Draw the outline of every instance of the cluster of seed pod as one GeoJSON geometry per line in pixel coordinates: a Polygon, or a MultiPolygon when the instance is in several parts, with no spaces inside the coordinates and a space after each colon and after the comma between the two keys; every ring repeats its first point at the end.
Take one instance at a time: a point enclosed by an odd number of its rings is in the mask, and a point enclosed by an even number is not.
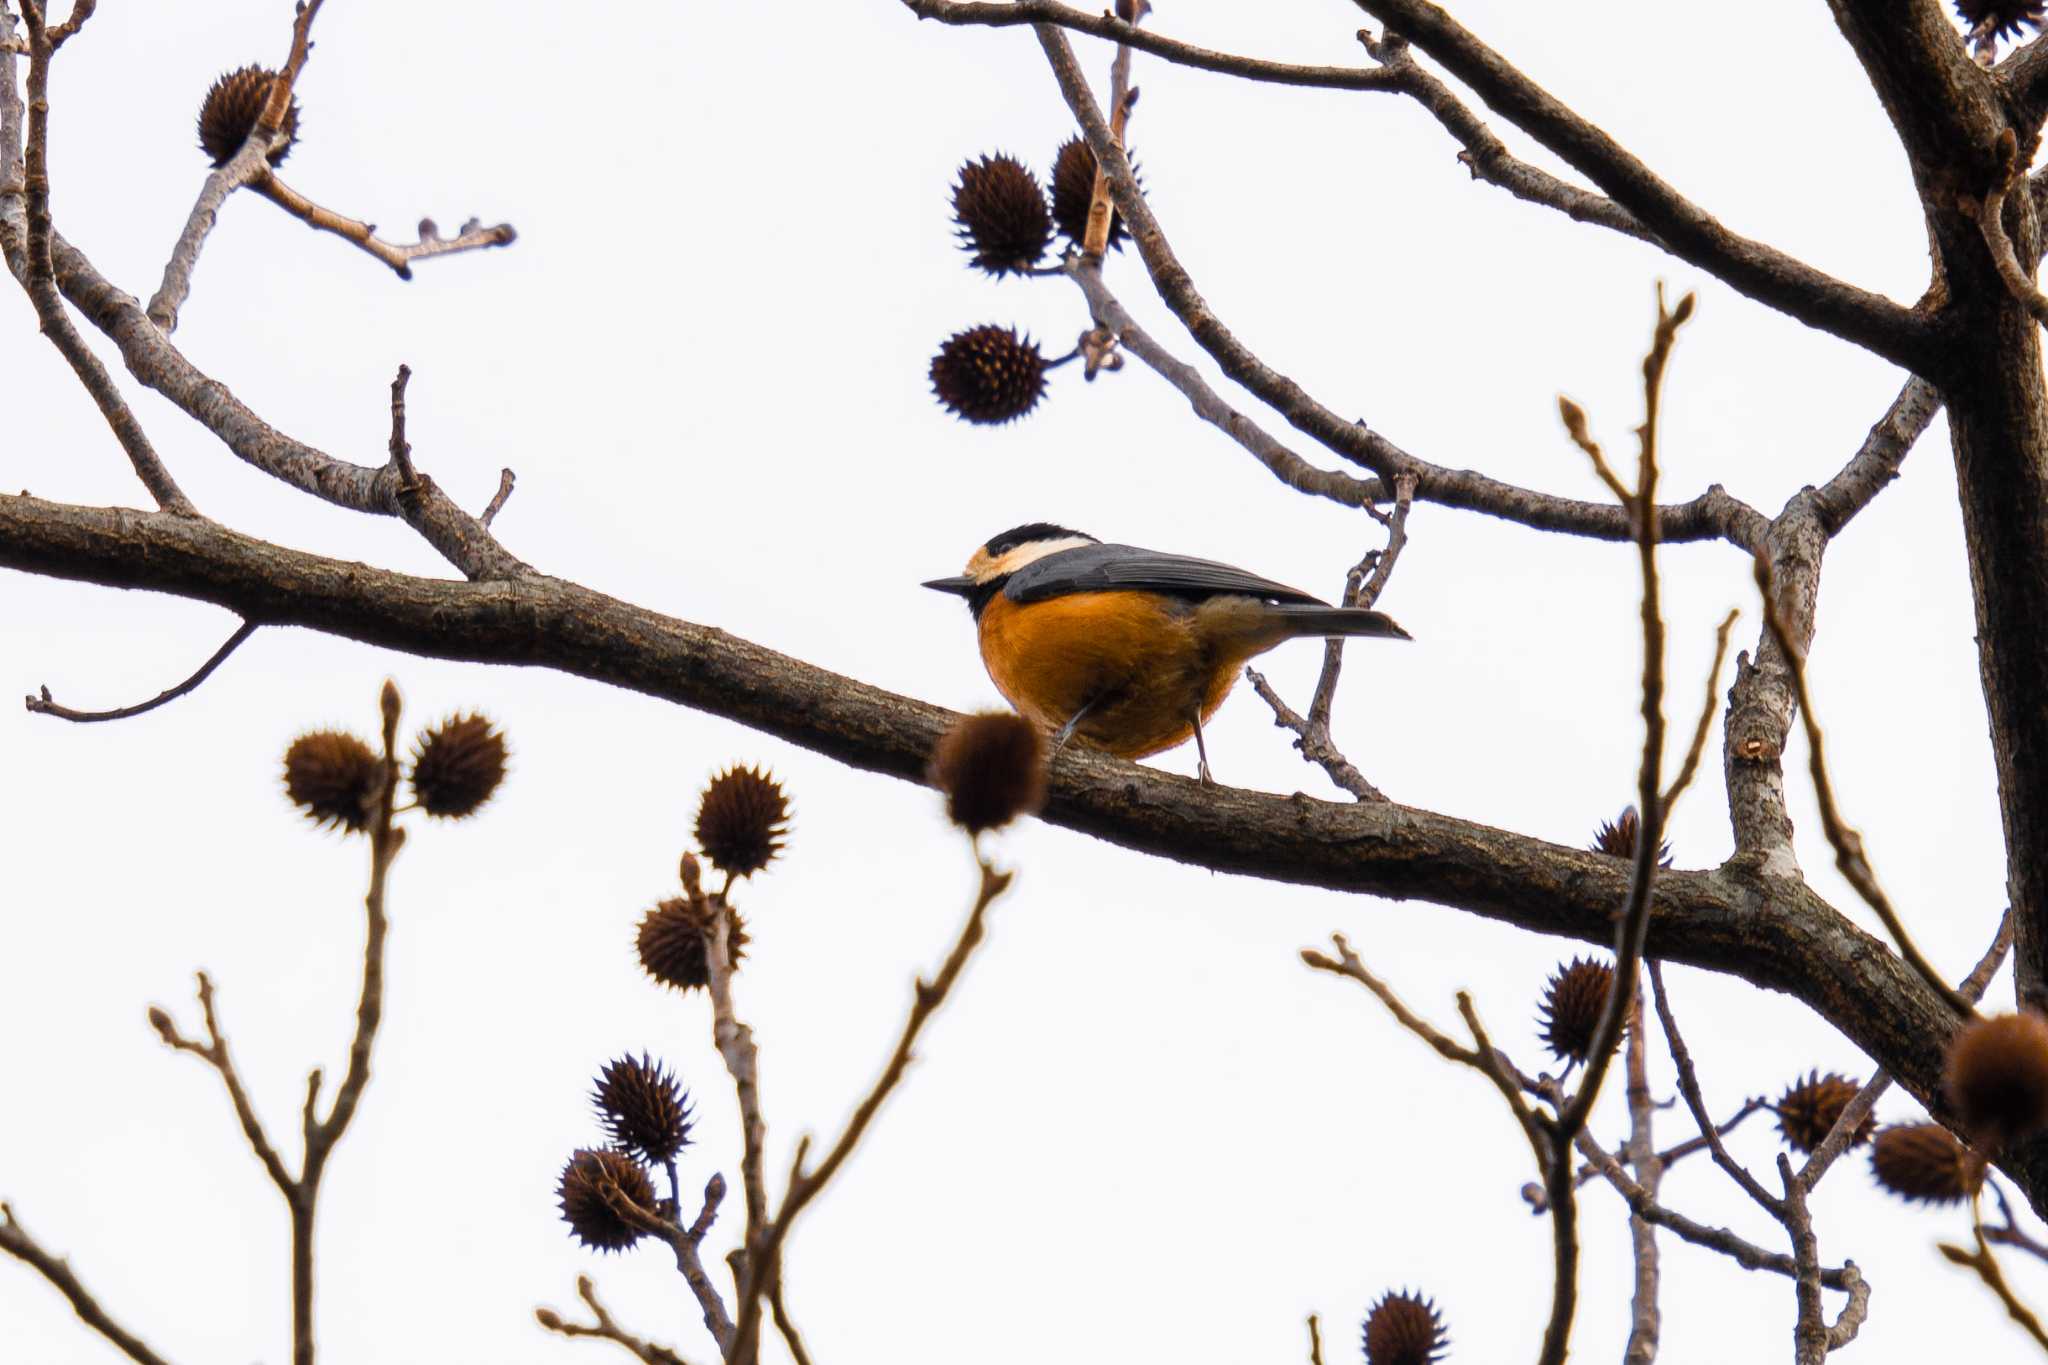
{"type": "MultiPolygon", "coordinates": [[[[968,253],[970,266],[994,277],[1035,272],[1059,235],[1078,248],[1084,239],[1097,168],[1094,152],[1078,136],[1061,145],[1054,157],[1049,191],[1021,160],[1001,152],[964,163],[953,191],[953,208],[961,248],[968,253]]],[[[1010,325],[984,324],[958,332],[943,342],[928,371],[937,401],[961,419],[986,426],[1008,423],[1028,414],[1046,394],[1046,373],[1072,356],[1049,361],[1036,342],[1010,325]]],[[[1120,250],[1128,235],[1120,216],[1112,212],[1109,246],[1120,250]]]]}

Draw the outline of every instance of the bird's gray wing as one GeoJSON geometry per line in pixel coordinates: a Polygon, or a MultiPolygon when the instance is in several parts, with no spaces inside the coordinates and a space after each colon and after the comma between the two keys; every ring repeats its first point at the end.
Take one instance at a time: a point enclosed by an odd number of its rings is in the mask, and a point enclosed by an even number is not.
{"type": "Polygon", "coordinates": [[[1020,605],[1075,593],[1138,590],[1195,600],[1223,594],[1241,594],[1284,603],[1324,605],[1319,598],[1220,562],[1151,551],[1127,545],[1096,544],[1057,553],[1030,563],[1010,576],[1003,594],[1020,605]]]}

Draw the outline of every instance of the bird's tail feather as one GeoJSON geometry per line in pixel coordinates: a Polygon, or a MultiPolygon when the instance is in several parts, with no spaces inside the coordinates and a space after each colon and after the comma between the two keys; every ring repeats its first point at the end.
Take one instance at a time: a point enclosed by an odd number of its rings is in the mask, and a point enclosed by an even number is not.
{"type": "Polygon", "coordinates": [[[1381,612],[1363,609],[1298,605],[1286,605],[1275,609],[1276,614],[1285,622],[1291,635],[1333,637],[1344,636],[1392,638],[1405,640],[1413,638],[1391,618],[1381,612]]]}

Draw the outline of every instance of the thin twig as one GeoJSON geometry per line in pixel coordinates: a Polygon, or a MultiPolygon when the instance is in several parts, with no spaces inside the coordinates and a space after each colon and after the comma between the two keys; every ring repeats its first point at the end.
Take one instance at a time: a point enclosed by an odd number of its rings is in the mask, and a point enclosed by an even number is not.
{"type": "MultiPolygon", "coordinates": [[[[766,1125],[760,1102],[758,1054],[750,1027],[736,1017],[731,989],[730,914],[723,896],[706,896],[697,885],[686,885],[705,931],[708,989],[713,1004],[713,1039],[734,1083],[742,1125],[742,1184],[746,1216],[746,1233],[740,1253],[750,1260],[753,1248],[765,1233],[768,1213],[764,1160],[766,1125]]],[[[746,1304],[739,1305],[744,1319],[746,1304]]]]}
{"type": "Polygon", "coordinates": [[[1705,686],[1705,699],[1692,741],[1678,775],[1664,792],[1663,803],[1667,816],[1677,799],[1691,782],[1697,771],[1714,718],[1718,710],[1720,673],[1726,656],[1731,629],[1739,616],[1739,610],[1731,609],[1724,618],[1717,630],[1715,654],[1705,686]]]}
{"type": "MultiPolygon", "coordinates": [[[[1622,1154],[1634,1171],[1637,1181],[1653,1199],[1658,1194],[1665,1167],[1654,1147],[1653,1125],[1656,1106],[1649,1085],[1641,999],[1639,988],[1625,1041],[1626,1097],[1631,1130],[1622,1154]]],[[[1653,1365],[1661,1342],[1660,1257],[1653,1223],[1631,1212],[1629,1223],[1635,1274],[1631,1308],[1631,1328],[1623,1358],[1624,1365],[1653,1365]]]]}
{"type": "Polygon", "coordinates": [[[786,1306],[784,1286],[781,1278],[779,1274],[770,1281],[767,1294],[774,1321],[796,1365],[813,1365],[801,1336],[786,1306]]]}
{"type": "Polygon", "coordinates": [[[579,1276],[577,1283],[578,1295],[593,1314],[593,1324],[585,1325],[567,1322],[551,1309],[541,1308],[535,1311],[536,1318],[542,1327],[565,1337],[605,1340],[622,1346],[645,1365],[686,1365],[684,1359],[668,1348],[651,1343],[621,1329],[600,1301],[588,1276],[579,1276]]]}
{"type": "Polygon", "coordinates": [[[251,188],[313,228],[339,236],[391,268],[403,281],[412,279],[411,262],[422,259],[513,244],[518,234],[509,222],[485,227],[474,217],[463,224],[454,237],[442,237],[433,219],[422,219],[418,226],[418,240],[412,243],[394,243],[376,236],[375,225],[357,220],[324,207],[292,188],[271,171],[254,180],[251,188]]]}
{"type": "Polygon", "coordinates": [[[1770,560],[1760,556],[1755,563],[1755,579],[1762,598],[1766,624],[1787,662],[1808,742],[1810,772],[1826,836],[1835,854],[1836,867],[1881,919],[1906,963],[1964,1019],[1973,1016],[1973,1007],[1935,969],[1916,947],[1868,863],[1859,832],[1847,825],[1840,814],[1826,767],[1823,735],[1813,708],[1806,674],[1804,653],[1793,640],[1778,610],[1770,560]]]}
{"type": "Polygon", "coordinates": [[[496,516],[503,508],[515,489],[516,477],[513,470],[508,467],[502,469],[498,488],[480,517],[481,524],[487,528],[491,526],[496,516]]]}
{"type": "MultiPolygon", "coordinates": [[[[1080,254],[1086,259],[1100,261],[1107,249],[1114,220],[1108,180],[1098,160],[1094,176],[1080,254]]],[[[1124,148],[1128,118],[1137,94],[1130,86],[1131,46],[1127,43],[1119,42],[1112,62],[1110,85],[1110,137],[1118,149],[1124,148]]],[[[1119,7],[1127,27],[1136,29],[1150,9],[1149,0],[1120,0],[1119,7]]]]}
{"type": "Polygon", "coordinates": [[[1323,1365],[1318,1315],[1310,1314],[1307,1319],[1307,1324],[1310,1342],[1310,1365],[1323,1365]]]}
{"type": "Polygon", "coordinates": [[[145,702],[105,711],[80,711],[54,702],[47,684],[41,687],[38,695],[24,698],[26,709],[31,713],[51,716],[76,723],[88,723],[121,720],[147,713],[195,690],[238,648],[259,628],[257,622],[245,620],[229,638],[189,677],[145,702]]]}
{"type": "Polygon", "coordinates": [[[19,1222],[12,1208],[0,1201],[0,1250],[21,1260],[39,1273],[66,1298],[80,1319],[138,1365],[168,1365],[148,1345],[118,1324],[83,1285],[64,1258],[52,1254],[39,1245],[19,1222]]]}
{"type": "Polygon", "coordinates": [[[310,0],[297,6],[288,56],[270,87],[264,107],[234,155],[207,176],[165,267],[160,285],[147,307],[147,315],[166,335],[175,330],[180,308],[190,295],[192,275],[222,206],[234,192],[265,177],[270,171],[270,158],[285,141],[282,124],[298,78],[311,51],[310,28],[324,0],[310,0]]]}
{"type": "Polygon", "coordinates": [[[1663,980],[1661,964],[1651,959],[1648,966],[1655,1007],[1675,1067],[1680,1094],[1707,1144],[1715,1162],[1760,1206],[1781,1222],[1785,1215],[1784,1201],[1772,1196],[1729,1152],[1709,1117],[1692,1058],[1677,1025],[1663,980]]]}
{"type": "Polygon", "coordinates": [[[409,366],[401,362],[390,388],[390,406],[391,422],[388,448],[390,465],[397,473],[402,488],[410,488],[417,485],[419,476],[412,462],[410,445],[406,437],[406,413],[405,396],[411,373],[409,366]]]}
{"type": "MultiPolygon", "coordinates": [[[[1569,1138],[1584,1126],[1609,1066],[1626,1017],[1646,934],[1667,811],[1662,798],[1661,771],[1663,742],[1664,634],[1656,559],[1655,495],[1658,478],[1657,450],[1662,378],[1679,328],[1691,317],[1694,296],[1688,293],[1673,310],[1666,311],[1661,286],[1657,298],[1658,315],[1651,345],[1643,363],[1645,416],[1639,435],[1638,479],[1634,491],[1623,490],[1623,501],[1633,514],[1643,588],[1640,613],[1643,647],[1640,712],[1645,726],[1638,778],[1639,829],[1634,870],[1627,900],[1619,917],[1612,984],[1592,1036],[1587,1066],[1576,1094],[1559,1114],[1558,1162],[1568,1162],[1569,1138]]],[[[1581,440],[1599,469],[1604,466],[1590,440],[1581,440]]],[[[1602,477],[1618,486],[1610,471],[1602,477]]]]}
{"type": "Polygon", "coordinates": [[[1988,1243],[1980,1220],[1973,1230],[1977,1248],[1975,1252],[1947,1243],[1937,1243],[1937,1249],[1953,1263],[1973,1270],[2005,1307],[2010,1317],[2031,1335],[2044,1349],[2048,1349],[2048,1333],[2039,1319],[2016,1294],[2007,1281],[1988,1243]]]}
{"type": "Polygon", "coordinates": [[[984,936],[985,918],[992,904],[1011,884],[1014,874],[997,870],[985,860],[980,860],[980,883],[975,901],[957,939],[936,975],[928,982],[920,978],[915,982],[912,1004],[896,1046],[879,1077],[857,1106],[841,1135],[815,1169],[805,1170],[809,1139],[800,1141],[784,1196],[774,1218],[748,1256],[733,1344],[726,1357],[740,1365],[751,1360],[759,1327],[762,1295],[779,1275],[779,1255],[794,1220],[831,1181],[863,1138],[870,1124],[907,1069],[922,1030],[946,999],[984,936]]]}
{"type": "MultiPolygon", "coordinates": [[[[1335,784],[1360,801],[1384,802],[1389,799],[1357,769],[1335,743],[1329,725],[1342,664],[1344,640],[1334,637],[1325,641],[1325,659],[1306,717],[1295,712],[1283,702],[1265,677],[1249,666],[1245,673],[1258,694],[1275,713],[1275,726],[1294,733],[1294,746],[1305,758],[1321,767],[1335,784]]],[[[1386,548],[1370,552],[1349,571],[1340,601],[1344,607],[1370,607],[1381,594],[1407,541],[1406,527],[1416,487],[1415,476],[1403,473],[1393,480],[1397,500],[1391,513],[1381,515],[1368,503],[1365,508],[1388,526],[1386,548]]]]}
{"type": "Polygon", "coordinates": [[[2016,135],[2009,127],[2000,132],[1996,147],[2003,168],[1980,203],[1966,195],[1958,196],[1958,210],[1975,220],[1997,270],[2010,295],[2044,325],[2048,325],[2048,295],[2043,295],[2019,260],[2002,222],[2005,202],[2009,193],[2023,182],[2026,168],[2019,160],[2016,135]]]}

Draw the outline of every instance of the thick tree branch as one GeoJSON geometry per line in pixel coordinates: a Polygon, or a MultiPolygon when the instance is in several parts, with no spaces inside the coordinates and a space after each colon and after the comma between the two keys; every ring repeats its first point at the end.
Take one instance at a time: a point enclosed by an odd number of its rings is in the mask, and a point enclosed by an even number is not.
{"type": "MultiPolygon", "coordinates": [[[[862,684],[716,630],[669,618],[546,575],[483,583],[423,578],[293,551],[219,527],[159,513],[77,507],[0,493],[0,567],[210,601],[265,624],[297,625],[429,657],[547,667],[715,713],[858,767],[921,783],[931,750],[954,714],[862,684]]],[[[1451,906],[1537,931],[1597,943],[1610,942],[1628,880],[1616,860],[1390,802],[1365,806],[1216,788],[1071,747],[1055,761],[1047,820],[1142,851],[1227,872],[1451,906]]],[[[1936,1114],[1948,1112],[1939,1090],[1943,1053],[1957,1016],[1886,949],[1797,881],[1753,876],[1738,863],[1714,872],[1669,872],[1658,878],[1647,951],[1662,958],[1721,971],[1797,996],[1890,1071],[1936,1114]]],[[[2048,1149],[2030,1143],[2006,1158],[2030,1199],[2048,1203],[2048,1149]]]]}
{"type": "Polygon", "coordinates": [[[1776,249],[1733,233],[1674,189],[1599,128],[1572,111],[1428,0],[1355,0],[1363,8],[1436,60],[1497,112],[1565,160],[1633,214],[1677,256],[1709,272],[1741,292],[1789,316],[1863,346],[1908,369],[1926,373],[1940,360],[1935,328],[1927,317],[1888,299],[1836,279],[1776,249]]]}

